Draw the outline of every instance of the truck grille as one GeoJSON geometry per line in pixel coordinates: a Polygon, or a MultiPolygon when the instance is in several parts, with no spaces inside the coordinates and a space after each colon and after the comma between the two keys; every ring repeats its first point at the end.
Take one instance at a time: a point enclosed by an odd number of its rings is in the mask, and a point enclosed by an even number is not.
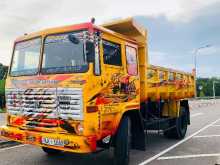
{"type": "Polygon", "coordinates": [[[73,119],[82,120],[83,118],[83,107],[82,90],[80,89],[74,88],[76,89],[70,88],[60,88],[57,90],[58,106],[58,110],[59,116],[63,119],[73,119]]]}
{"type": "Polygon", "coordinates": [[[31,89],[6,89],[6,102],[8,113],[12,115],[23,116],[29,121],[25,125],[34,126],[39,126],[39,122],[43,126],[52,127],[57,125],[53,123],[47,119],[53,119],[76,120],[83,120],[82,90],[75,88],[33,88],[31,89]]]}

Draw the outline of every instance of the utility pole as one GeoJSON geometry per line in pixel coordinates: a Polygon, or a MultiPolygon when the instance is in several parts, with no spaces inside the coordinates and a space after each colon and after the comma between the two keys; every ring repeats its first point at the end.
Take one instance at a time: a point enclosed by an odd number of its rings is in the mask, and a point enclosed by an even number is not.
{"type": "Polygon", "coordinates": [[[195,74],[195,98],[197,98],[197,84],[196,86],[197,82],[197,57],[199,50],[213,46],[209,44],[206,45],[195,49],[194,56],[194,60],[195,74]]]}
{"type": "Polygon", "coordinates": [[[218,82],[213,80],[213,99],[217,98],[216,97],[216,90],[215,89],[216,85],[214,85],[220,82],[218,82]]]}
{"type": "Polygon", "coordinates": [[[215,99],[215,81],[213,81],[213,99],[215,99]]]}

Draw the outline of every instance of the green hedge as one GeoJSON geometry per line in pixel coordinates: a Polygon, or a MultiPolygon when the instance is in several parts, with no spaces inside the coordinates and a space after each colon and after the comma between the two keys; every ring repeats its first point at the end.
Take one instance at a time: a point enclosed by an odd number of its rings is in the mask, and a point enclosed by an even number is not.
{"type": "Polygon", "coordinates": [[[216,78],[212,77],[214,78],[197,78],[197,96],[200,97],[212,97],[213,95],[213,82],[215,82],[215,91],[216,96],[220,96],[220,78],[216,78]],[[202,90],[199,89],[199,86],[202,86],[202,90]]]}
{"type": "Polygon", "coordinates": [[[5,80],[0,80],[0,95],[4,95],[5,93],[5,80]]]}

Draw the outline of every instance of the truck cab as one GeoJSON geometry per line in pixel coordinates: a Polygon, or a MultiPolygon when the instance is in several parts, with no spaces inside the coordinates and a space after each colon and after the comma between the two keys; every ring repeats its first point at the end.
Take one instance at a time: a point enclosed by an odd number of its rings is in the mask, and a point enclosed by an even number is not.
{"type": "MultiPolygon", "coordinates": [[[[77,152],[86,152],[95,150],[96,141],[110,135],[114,134],[118,124],[114,119],[124,111],[129,108],[139,108],[140,96],[140,83],[137,53],[138,49],[136,41],[125,37],[110,30],[95,26],[91,22],[82,24],[65,27],[46,30],[21,37],[15,41],[13,54],[6,84],[6,94],[8,117],[8,123],[6,128],[15,129],[24,133],[18,133],[19,137],[13,130],[15,140],[24,140],[28,143],[37,143],[37,139],[44,139],[42,145],[49,145],[51,135],[56,137],[59,135],[66,138],[55,147],[62,145],[63,149],[71,150],[73,149],[77,152]],[[83,140],[75,140],[79,135],[83,135],[83,140]],[[36,133],[37,131],[39,136],[35,138],[30,138],[36,133]],[[49,135],[44,138],[44,133],[49,135]],[[68,139],[68,136],[74,139],[68,139]]],[[[11,132],[5,130],[6,134],[11,132]]]]}
{"type": "Polygon", "coordinates": [[[164,128],[171,128],[171,131],[166,131],[166,135],[175,134],[178,138],[183,138],[189,121],[189,115],[188,102],[184,98],[192,97],[194,93],[194,76],[190,74],[148,65],[147,38],[147,31],[141,27],[131,18],[122,21],[118,21],[100,26],[97,26],[90,22],[57,28],[48,29],[20,37],[15,41],[12,58],[6,82],[6,106],[8,114],[7,121],[7,125],[0,128],[0,132],[2,137],[23,143],[41,146],[46,153],[53,154],[62,151],[66,151],[78,153],[89,153],[113,146],[115,149],[115,160],[116,164],[125,165],[129,163],[129,149],[133,148],[141,150],[145,150],[145,129],[156,129],[153,125],[164,120],[164,128]],[[182,121],[182,135],[178,134],[178,130],[174,130],[175,123],[182,121]],[[174,80],[181,82],[187,82],[177,89],[174,80]],[[182,114],[181,106],[185,108],[182,114]]]}

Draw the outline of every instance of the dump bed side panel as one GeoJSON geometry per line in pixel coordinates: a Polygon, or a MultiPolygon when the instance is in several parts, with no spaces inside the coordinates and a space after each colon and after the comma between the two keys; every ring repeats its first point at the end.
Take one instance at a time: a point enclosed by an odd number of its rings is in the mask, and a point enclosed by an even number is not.
{"type": "Polygon", "coordinates": [[[195,75],[193,74],[183,72],[161,67],[150,65],[149,66],[147,72],[147,92],[146,90],[148,97],[152,100],[157,100],[161,98],[164,99],[170,99],[175,100],[189,98],[194,97],[195,93],[195,75]]]}

